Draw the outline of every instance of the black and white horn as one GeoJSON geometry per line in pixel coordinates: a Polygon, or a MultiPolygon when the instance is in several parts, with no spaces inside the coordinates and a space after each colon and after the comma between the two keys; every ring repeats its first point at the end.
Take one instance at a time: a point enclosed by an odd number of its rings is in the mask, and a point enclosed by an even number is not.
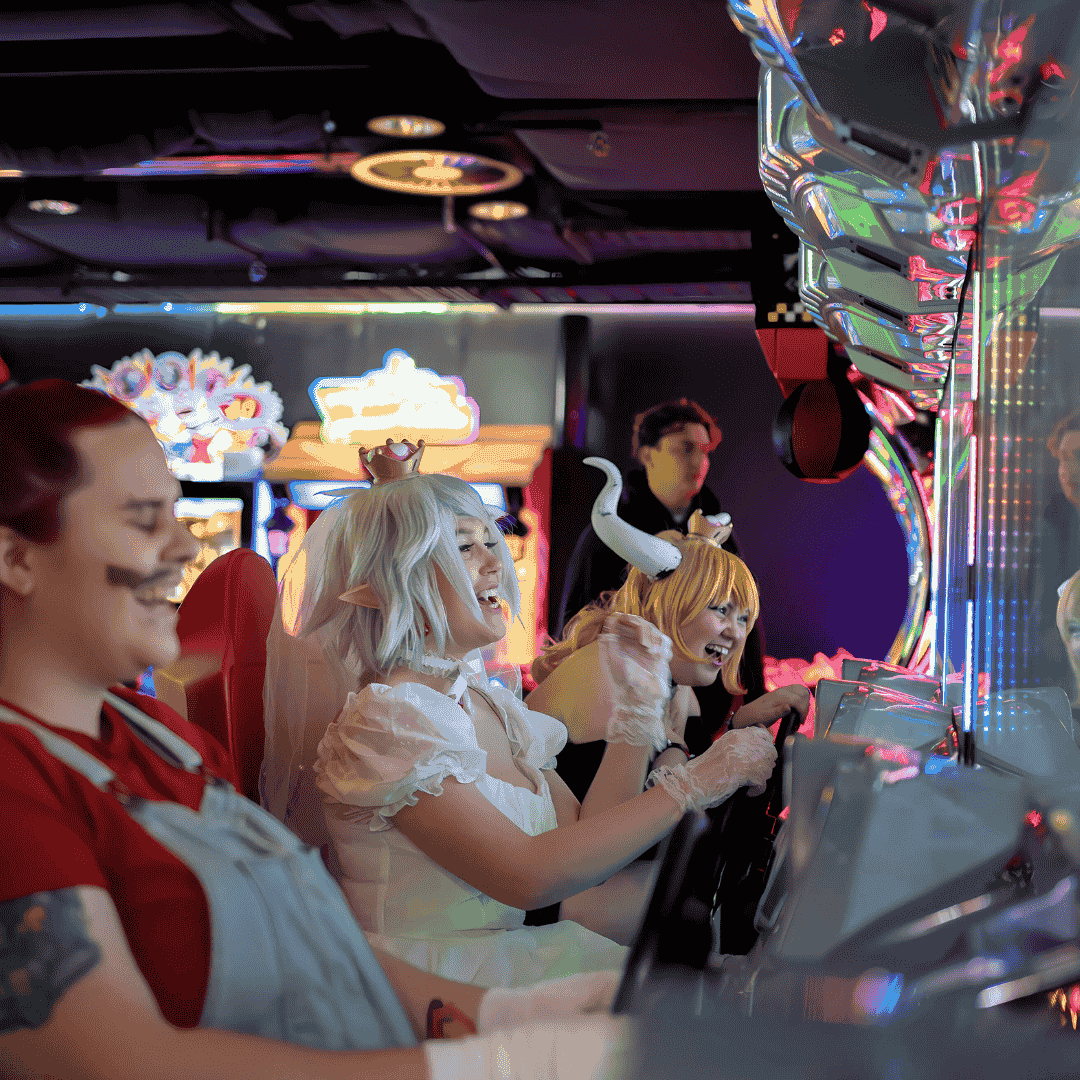
{"type": "Polygon", "coordinates": [[[619,469],[609,460],[599,457],[588,457],[583,462],[604,471],[608,480],[593,506],[591,517],[593,529],[605,545],[632,565],[654,580],[667,576],[681,564],[681,554],[676,546],[661,538],[653,536],[635,527],[618,516],[617,507],[622,488],[622,478],[619,469]]]}

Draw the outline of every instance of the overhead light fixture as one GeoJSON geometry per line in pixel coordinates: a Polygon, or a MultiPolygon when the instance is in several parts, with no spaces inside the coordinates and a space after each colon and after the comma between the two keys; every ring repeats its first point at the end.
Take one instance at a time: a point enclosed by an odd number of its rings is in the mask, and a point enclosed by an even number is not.
{"type": "Polygon", "coordinates": [[[416,138],[426,138],[440,136],[445,130],[445,124],[438,120],[421,116],[407,115],[386,115],[370,119],[367,123],[368,130],[376,134],[393,137],[416,138]]]}
{"type": "Polygon", "coordinates": [[[27,203],[28,208],[34,212],[65,216],[72,215],[78,212],[80,208],[79,204],[71,201],[55,199],[34,199],[27,203]]]}
{"type": "Polygon", "coordinates": [[[470,154],[415,150],[404,150],[365,157],[356,162],[349,171],[355,179],[369,185],[396,192],[444,197],[491,194],[514,187],[523,180],[523,173],[517,167],[495,160],[470,154]]]}
{"type": "Polygon", "coordinates": [[[487,221],[503,221],[517,219],[529,215],[529,207],[523,203],[512,201],[488,201],[471,204],[468,209],[469,214],[475,218],[487,221]]]}

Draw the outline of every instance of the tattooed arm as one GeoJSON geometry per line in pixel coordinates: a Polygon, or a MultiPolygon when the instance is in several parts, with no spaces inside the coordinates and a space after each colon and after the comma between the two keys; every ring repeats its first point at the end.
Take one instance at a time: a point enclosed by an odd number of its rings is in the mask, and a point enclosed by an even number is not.
{"type": "Polygon", "coordinates": [[[115,1080],[264,1080],[269,1076],[287,1076],[300,1080],[427,1080],[429,1072],[421,1049],[334,1053],[291,1046],[258,1037],[204,1029],[180,1030],[165,1021],[131,954],[112,901],[103,889],[85,887],[38,894],[0,905],[0,1075],[7,1080],[88,1080],[105,1076],[115,1080]]]}

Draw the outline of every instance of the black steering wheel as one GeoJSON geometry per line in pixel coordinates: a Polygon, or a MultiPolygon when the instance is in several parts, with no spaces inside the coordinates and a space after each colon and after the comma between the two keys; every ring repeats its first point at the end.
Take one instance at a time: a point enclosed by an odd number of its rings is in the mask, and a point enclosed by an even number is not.
{"type": "MultiPolygon", "coordinates": [[[[721,921],[743,915],[751,899],[748,924],[754,935],[752,921],[771,863],[772,843],[782,810],[783,744],[800,719],[797,711],[789,709],[781,719],[776,738],[777,762],[762,794],[752,799],[742,787],[710,814],[693,810],[684,815],[665,844],[658,874],[630,952],[613,1006],[614,1013],[630,1012],[655,968],[675,965],[702,970],[714,945],[713,912],[719,908],[721,921]]],[[[738,952],[727,945],[740,943],[722,929],[721,951],[738,952]]],[[[745,930],[742,918],[735,925],[745,930]]]]}
{"type": "Polygon", "coordinates": [[[772,866],[774,840],[780,826],[783,807],[784,743],[798,727],[802,717],[795,709],[788,709],[781,719],[774,743],[777,753],[776,764],[762,794],[751,798],[746,787],[742,788],[717,809],[714,825],[717,859],[712,880],[714,884],[711,909],[719,928],[717,948],[720,953],[744,954],[750,951],[758,937],[753,920],[772,866]]]}

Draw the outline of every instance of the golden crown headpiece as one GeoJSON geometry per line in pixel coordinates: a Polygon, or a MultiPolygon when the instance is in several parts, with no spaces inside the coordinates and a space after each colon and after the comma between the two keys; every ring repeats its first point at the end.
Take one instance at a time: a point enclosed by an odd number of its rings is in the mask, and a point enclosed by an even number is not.
{"type": "Polygon", "coordinates": [[[373,485],[395,481],[419,471],[419,466],[425,446],[424,439],[419,439],[416,445],[404,439],[397,443],[387,437],[386,444],[369,451],[363,446],[359,447],[360,466],[370,477],[373,485]]]}
{"type": "Polygon", "coordinates": [[[704,515],[701,510],[697,508],[688,520],[688,536],[704,540],[718,547],[722,545],[730,536],[732,529],[732,523],[729,515],[723,514],[713,517],[704,515]]]}
{"type": "MultiPolygon", "coordinates": [[[[371,480],[372,486],[389,483],[417,473],[425,446],[424,439],[419,439],[416,445],[404,439],[397,443],[391,438],[387,438],[386,443],[369,451],[363,445],[358,449],[361,468],[371,480]]],[[[369,584],[361,583],[340,595],[339,600],[358,606],[379,609],[383,606],[381,599],[369,584]]]]}

